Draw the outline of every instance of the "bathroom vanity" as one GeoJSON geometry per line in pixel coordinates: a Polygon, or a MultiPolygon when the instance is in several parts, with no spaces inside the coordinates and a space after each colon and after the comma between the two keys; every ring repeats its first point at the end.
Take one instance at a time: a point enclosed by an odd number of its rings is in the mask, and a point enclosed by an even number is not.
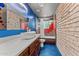
{"type": "MultiPolygon", "coordinates": [[[[34,37],[30,38],[27,39],[27,35],[26,34],[22,36],[22,33],[21,35],[17,35],[8,37],[0,38],[0,57],[1,55],[4,56],[37,56],[39,52],[40,46],[39,36],[41,36],[39,34],[35,34],[34,37]]],[[[30,37],[30,34],[29,35],[30,37]]]]}

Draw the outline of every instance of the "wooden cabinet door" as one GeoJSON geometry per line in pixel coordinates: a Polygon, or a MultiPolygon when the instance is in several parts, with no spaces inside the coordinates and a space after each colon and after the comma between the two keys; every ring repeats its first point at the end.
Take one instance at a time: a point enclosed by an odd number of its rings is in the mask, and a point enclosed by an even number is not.
{"type": "Polygon", "coordinates": [[[38,38],[37,40],[36,40],[31,44],[30,49],[30,55],[33,56],[37,56],[39,54],[40,46],[40,42],[38,38]]]}
{"type": "Polygon", "coordinates": [[[29,56],[29,49],[27,48],[18,56],[29,56]]]}

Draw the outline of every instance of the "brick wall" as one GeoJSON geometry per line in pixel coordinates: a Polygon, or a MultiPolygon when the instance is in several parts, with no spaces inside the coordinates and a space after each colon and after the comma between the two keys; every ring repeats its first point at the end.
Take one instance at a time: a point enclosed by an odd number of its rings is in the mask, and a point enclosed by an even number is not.
{"type": "Polygon", "coordinates": [[[19,30],[20,28],[20,20],[19,16],[14,13],[13,11],[7,10],[7,29],[10,30],[19,30]]]}
{"type": "Polygon", "coordinates": [[[5,17],[6,13],[6,9],[4,8],[0,8],[0,30],[6,29],[6,15],[5,17]]]}
{"type": "Polygon", "coordinates": [[[57,26],[56,24],[57,28],[57,46],[63,56],[64,55],[68,56],[66,55],[70,56],[74,56],[79,55],[79,4],[71,3],[63,3],[65,4],[60,4],[57,9],[56,12],[56,20],[57,26]]]}

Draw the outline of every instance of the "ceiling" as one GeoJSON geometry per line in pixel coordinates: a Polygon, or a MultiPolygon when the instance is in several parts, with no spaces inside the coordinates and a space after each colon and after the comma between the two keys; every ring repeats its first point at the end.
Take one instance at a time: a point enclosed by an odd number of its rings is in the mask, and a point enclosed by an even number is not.
{"type": "Polygon", "coordinates": [[[58,5],[58,3],[30,3],[28,4],[34,12],[38,17],[47,17],[55,15],[55,12],[58,5]]]}
{"type": "MultiPolygon", "coordinates": [[[[39,17],[47,17],[55,15],[55,13],[56,9],[59,4],[57,3],[28,3],[28,4],[35,14],[39,17]]],[[[29,12],[27,8],[27,5],[24,6],[21,4],[14,3],[16,4],[13,3],[9,4],[11,3],[7,4],[8,8],[14,11],[18,14],[20,14],[24,16],[25,17],[26,17],[26,13],[29,12]]]]}

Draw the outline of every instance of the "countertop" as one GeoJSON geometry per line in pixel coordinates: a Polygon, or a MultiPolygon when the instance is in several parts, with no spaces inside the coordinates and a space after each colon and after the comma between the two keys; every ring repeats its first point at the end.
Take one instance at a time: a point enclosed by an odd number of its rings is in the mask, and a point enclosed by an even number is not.
{"type": "Polygon", "coordinates": [[[14,38],[7,41],[3,41],[5,40],[1,41],[1,39],[5,39],[4,38],[0,38],[0,56],[17,56],[21,53],[32,43],[34,42],[32,41],[35,41],[40,35],[39,34],[35,34],[35,37],[31,39],[26,40],[21,38],[21,37],[18,36],[14,38]],[[16,39],[15,40],[15,38],[16,38],[16,39]]]}

